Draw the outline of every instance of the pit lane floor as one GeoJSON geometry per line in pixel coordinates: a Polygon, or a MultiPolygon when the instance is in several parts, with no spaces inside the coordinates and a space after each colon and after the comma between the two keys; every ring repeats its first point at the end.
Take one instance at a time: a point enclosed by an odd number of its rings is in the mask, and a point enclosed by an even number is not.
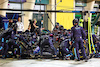
{"type": "Polygon", "coordinates": [[[0,67],[100,67],[100,58],[93,58],[91,59],[87,62],[81,61],[67,60],[58,60],[44,59],[40,60],[28,59],[23,60],[9,59],[0,59],[0,67]]]}

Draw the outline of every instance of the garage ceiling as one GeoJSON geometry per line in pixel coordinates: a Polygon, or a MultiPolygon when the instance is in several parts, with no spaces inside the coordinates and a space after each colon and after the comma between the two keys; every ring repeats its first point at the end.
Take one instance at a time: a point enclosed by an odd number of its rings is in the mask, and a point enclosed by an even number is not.
{"type": "Polygon", "coordinates": [[[87,2],[96,1],[100,1],[100,0],[75,0],[76,2],[81,1],[85,3],[87,2]]]}

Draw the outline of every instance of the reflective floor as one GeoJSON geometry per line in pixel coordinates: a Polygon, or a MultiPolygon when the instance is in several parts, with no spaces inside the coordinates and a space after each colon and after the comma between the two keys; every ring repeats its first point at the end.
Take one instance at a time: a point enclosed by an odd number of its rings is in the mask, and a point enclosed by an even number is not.
{"type": "Polygon", "coordinates": [[[6,59],[4,60],[0,59],[0,67],[100,67],[100,58],[96,58],[98,59],[94,58],[92,60],[91,58],[88,62],[80,61],[75,62],[77,61],[67,60],[53,60],[47,59],[39,60],[29,59],[27,60],[28,59],[24,60],[19,60],[13,59],[15,60],[11,59],[6,59]]]}

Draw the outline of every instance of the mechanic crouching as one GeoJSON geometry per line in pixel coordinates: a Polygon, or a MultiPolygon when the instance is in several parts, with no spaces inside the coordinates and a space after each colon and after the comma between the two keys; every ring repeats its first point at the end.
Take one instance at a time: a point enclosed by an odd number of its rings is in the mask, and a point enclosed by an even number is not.
{"type": "Polygon", "coordinates": [[[43,55],[43,49],[47,44],[52,51],[51,54],[52,52],[52,57],[55,58],[56,58],[56,50],[54,46],[52,41],[49,36],[44,34],[44,36],[42,33],[42,35],[39,42],[40,52],[41,58],[43,55]]]}

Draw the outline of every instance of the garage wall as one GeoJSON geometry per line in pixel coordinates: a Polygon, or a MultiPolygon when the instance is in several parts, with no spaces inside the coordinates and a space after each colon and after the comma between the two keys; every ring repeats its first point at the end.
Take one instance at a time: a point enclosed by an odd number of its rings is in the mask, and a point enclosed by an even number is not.
{"type": "MultiPolygon", "coordinates": [[[[74,18],[74,13],[57,13],[56,15],[57,19],[56,17],[56,22],[59,22],[62,26],[63,24],[64,28],[69,29],[71,29],[72,25],[73,26],[72,22],[74,18]]],[[[58,4],[56,9],[59,10],[67,10],[65,11],[71,10],[71,11],[75,9],[73,9],[74,7],[74,0],[62,0],[63,1],[58,4]]],[[[56,0],[58,1],[55,3],[57,3],[61,0],[56,0]]]]}

